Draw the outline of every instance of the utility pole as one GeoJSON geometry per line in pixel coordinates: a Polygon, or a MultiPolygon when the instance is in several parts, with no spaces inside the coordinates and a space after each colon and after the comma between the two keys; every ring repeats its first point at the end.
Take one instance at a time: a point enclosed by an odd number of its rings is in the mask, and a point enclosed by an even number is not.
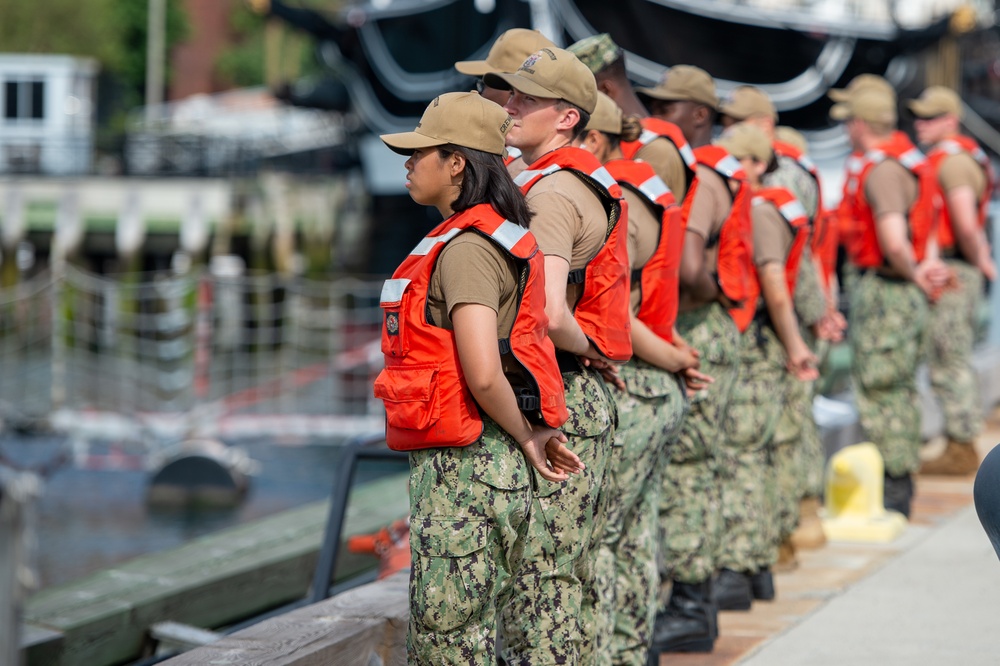
{"type": "Polygon", "coordinates": [[[165,58],[165,42],[166,0],[148,0],[147,54],[146,63],[146,81],[145,94],[146,116],[147,123],[153,122],[158,119],[157,113],[163,101],[165,58]]]}

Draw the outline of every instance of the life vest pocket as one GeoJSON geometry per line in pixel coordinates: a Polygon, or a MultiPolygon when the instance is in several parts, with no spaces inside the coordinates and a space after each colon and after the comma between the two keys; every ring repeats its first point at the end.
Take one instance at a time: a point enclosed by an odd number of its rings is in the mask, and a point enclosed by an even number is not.
{"type": "Polygon", "coordinates": [[[390,279],[385,281],[381,294],[380,302],[383,312],[383,321],[381,343],[381,350],[386,356],[395,357],[405,356],[409,351],[409,346],[405,322],[406,300],[411,294],[410,286],[412,281],[408,279],[390,279]]]}
{"type": "Polygon", "coordinates": [[[374,395],[384,401],[387,420],[392,427],[414,430],[426,430],[439,420],[441,415],[439,394],[437,380],[439,367],[436,363],[423,365],[387,366],[379,373],[374,385],[374,395]]]}

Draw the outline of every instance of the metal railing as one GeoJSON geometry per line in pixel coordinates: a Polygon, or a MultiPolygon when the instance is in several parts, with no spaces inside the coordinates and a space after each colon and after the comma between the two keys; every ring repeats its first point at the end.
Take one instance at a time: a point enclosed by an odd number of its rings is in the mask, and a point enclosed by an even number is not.
{"type": "Polygon", "coordinates": [[[381,280],[349,278],[321,281],[272,274],[222,278],[207,272],[186,274],[99,276],[69,265],[57,274],[45,272],[7,292],[0,292],[0,418],[12,426],[49,427],[81,437],[113,437],[125,440],[174,440],[194,436],[291,434],[348,436],[380,429],[382,406],[372,395],[371,384],[382,362],[379,341],[381,318],[378,302],[381,280]]]}

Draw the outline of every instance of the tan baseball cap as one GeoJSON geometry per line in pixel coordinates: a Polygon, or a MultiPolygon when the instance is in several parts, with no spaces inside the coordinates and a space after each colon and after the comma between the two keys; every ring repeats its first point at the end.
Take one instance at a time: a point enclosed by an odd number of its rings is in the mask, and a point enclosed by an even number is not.
{"type": "Polygon", "coordinates": [[[771,141],[763,130],[753,125],[741,122],[733,125],[726,129],[715,143],[727,150],[736,159],[751,158],[769,164],[773,157],[773,150],[771,141]]]}
{"type": "Polygon", "coordinates": [[[520,28],[515,28],[506,31],[497,38],[490,50],[485,60],[456,62],[454,66],[457,71],[465,75],[480,77],[487,73],[496,71],[511,72],[517,69],[529,55],[543,48],[556,46],[539,31],[520,28]]]}
{"type": "Polygon", "coordinates": [[[736,88],[728,95],[719,102],[718,112],[737,120],[744,120],[748,118],[761,116],[770,117],[776,121],[778,117],[776,109],[768,94],[756,87],[744,85],[736,88]]]}
{"type": "Polygon", "coordinates": [[[530,55],[514,73],[492,72],[484,75],[484,82],[490,87],[500,89],[513,89],[521,93],[542,98],[563,100],[579,107],[588,113],[593,113],[597,102],[597,86],[593,73],[574,55],[569,51],[553,47],[546,47],[530,55]]]}
{"type": "Polygon", "coordinates": [[[504,155],[506,135],[512,123],[510,116],[503,108],[473,92],[445,93],[430,102],[414,131],[381,135],[381,139],[390,149],[399,154],[408,155],[417,149],[452,144],[499,155],[504,155]]]}
{"type": "Polygon", "coordinates": [[[608,33],[603,33],[582,39],[571,45],[567,49],[579,58],[595,75],[620,58],[623,52],[621,48],[613,41],[608,33]]]}
{"type": "Polygon", "coordinates": [[[803,134],[794,128],[787,126],[777,126],[775,129],[775,138],[779,141],[789,144],[799,149],[804,153],[808,153],[808,144],[807,140],[803,134]]]}
{"type": "Polygon", "coordinates": [[[594,111],[591,115],[586,130],[595,130],[611,134],[618,135],[622,133],[622,111],[614,101],[607,95],[599,92],[596,106],[594,111]]]}
{"type": "Polygon", "coordinates": [[[860,74],[852,79],[846,88],[840,89],[832,89],[828,91],[828,97],[836,102],[844,102],[854,93],[866,89],[873,89],[891,96],[895,99],[896,93],[894,88],[887,80],[880,76],[872,74],[860,74]]]}
{"type": "Polygon", "coordinates": [[[963,108],[961,100],[956,92],[949,88],[942,86],[931,86],[924,90],[918,98],[908,102],[908,106],[915,116],[925,119],[950,114],[959,118],[963,117],[963,108]]]}
{"type": "Polygon", "coordinates": [[[897,116],[895,96],[887,95],[884,91],[870,87],[860,89],[852,93],[845,101],[835,104],[830,110],[830,117],[835,120],[844,121],[855,118],[871,123],[877,123],[894,125],[897,121],[897,116]]]}
{"type": "Polygon", "coordinates": [[[654,88],[637,88],[636,93],[656,99],[667,101],[692,101],[707,105],[713,109],[717,109],[719,104],[714,81],[706,71],[697,67],[688,65],[675,65],[665,72],[661,80],[654,88]]]}

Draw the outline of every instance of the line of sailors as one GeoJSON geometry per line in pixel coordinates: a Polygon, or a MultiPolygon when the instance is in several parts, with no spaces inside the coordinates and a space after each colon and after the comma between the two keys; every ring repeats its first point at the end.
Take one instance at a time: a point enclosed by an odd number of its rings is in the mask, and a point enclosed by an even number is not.
{"type": "MultiPolygon", "coordinates": [[[[388,446],[411,452],[411,552],[409,660],[417,664],[648,664],[665,651],[711,651],[718,635],[717,610],[746,608],[775,596],[773,570],[795,566],[795,548],[823,544],[817,515],[825,456],[812,417],[812,388],[824,347],[844,335],[835,265],[840,229],[852,256],[852,335],[862,423],[886,457],[886,505],[908,513],[918,439],[914,376],[928,303],[950,298],[965,281],[948,262],[969,256],[962,240],[949,249],[938,211],[944,198],[932,175],[939,152],[981,154],[966,138],[954,137],[927,159],[895,127],[895,94],[880,78],[861,77],[838,95],[832,116],[845,122],[855,147],[839,209],[827,210],[801,134],[776,126],[777,113],[765,93],[748,85],[720,101],[710,75],[694,66],[673,66],[655,87],[634,89],[626,77],[623,52],[605,33],[560,49],[535,30],[512,29],[500,36],[484,61],[459,62],[456,69],[477,78],[477,92],[444,94],[431,103],[414,131],[381,137],[391,149],[407,155],[407,186],[416,202],[437,207],[445,219],[411,253],[382,290],[384,367],[374,390],[386,403],[388,446]],[[726,128],[713,142],[716,119],[726,128]]],[[[935,88],[911,105],[916,114],[934,120],[954,97],[935,88]]],[[[971,264],[992,278],[980,236],[971,264]]],[[[991,175],[982,163],[985,184],[974,200],[988,199],[991,175]]]]}

